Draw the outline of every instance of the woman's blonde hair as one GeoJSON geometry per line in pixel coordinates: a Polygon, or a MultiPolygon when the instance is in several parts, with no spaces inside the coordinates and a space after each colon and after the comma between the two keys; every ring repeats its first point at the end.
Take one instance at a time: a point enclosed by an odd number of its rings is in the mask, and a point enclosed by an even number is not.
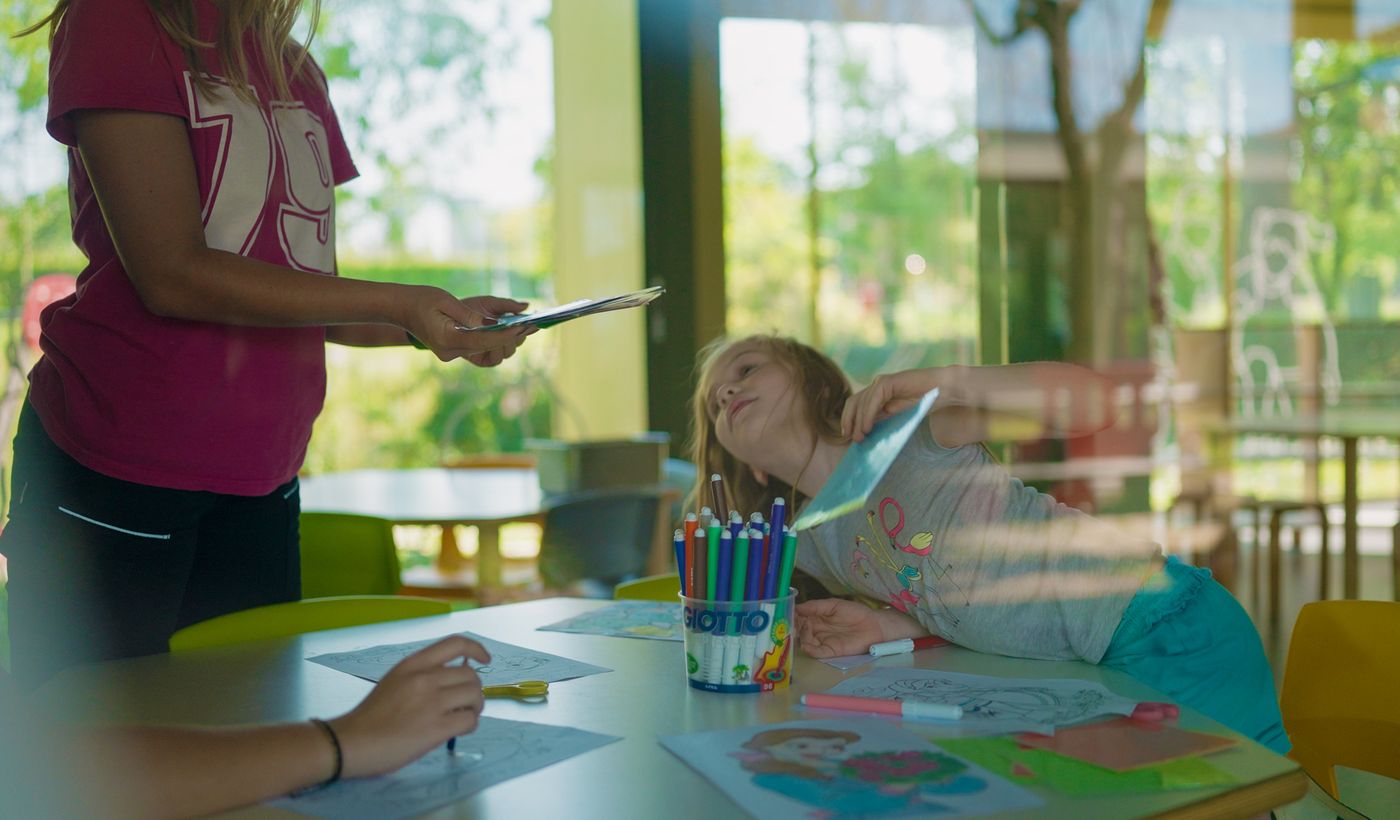
{"type": "MultiPolygon", "coordinates": [[[[697,480],[687,504],[693,510],[707,498],[710,476],[717,473],[722,476],[730,502],[745,517],[754,512],[768,513],[774,498],[785,497],[791,511],[807,499],[780,479],[770,476],[767,485],[758,483],[749,466],[728,453],[718,441],[708,404],[715,385],[715,366],[726,353],[741,345],[758,347],[766,352],[792,375],[792,385],[808,426],[820,438],[834,443],[844,440],[840,428],[840,417],[846,401],[851,394],[850,382],[837,364],[820,351],[789,337],[760,333],[735,340],[721,337],[708,344],[698,353],[696,389],[691,399],[692,426],[689,453],[697,471],[697,480]]],[[[728,511],[715,511],[722,519],[728,511]]]]}
{"type": "MultiPolygon", "coordinates": [[[[217,86],[205,70],[204,50],[215,49],[222,58],[224,78],[238,96],[251,103],[256,103],[251,80],[253,69],[244,39],[250,34],[263,68],[281,99],[291,99],[290,84],[295,79],[308,80],[307,50],[319,22],[320,0],[220,0],[218,27],[214,41],[203,40],[198,37],[194,6],[192,0],[147,0],[153,13],[164,30],[183,51],[193,74],[196,86],[207,94],[213,94],[217,86]],[[300,44],[291,38],[291,31],[304,4],[308,6],[308,34],[300,44]]],[[[53,10],[39,21],[17,33],[16,37],[27,35],[48,26],[50,45],[71,4],[71,0],[58,0],[53,10]]]]}

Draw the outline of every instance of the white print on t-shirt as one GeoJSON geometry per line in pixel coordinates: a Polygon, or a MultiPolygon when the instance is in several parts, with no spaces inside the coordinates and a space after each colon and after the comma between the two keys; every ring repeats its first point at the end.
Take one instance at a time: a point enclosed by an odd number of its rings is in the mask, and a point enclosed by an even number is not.
{"type": "Polygon", "coordinates": [[[270,118],[263,109],[238,97],[227,84],[217,78],[213,93],[198,90],[189,71],[184,73],[192,129],[218,128],[219,148],[202,214],[208,246],[247,256],[263,223],[278,162],[282,163],[284,191],[275,217],[277,237],[291,267],[312,272],[331,273],[334,269],[333,185],[324,126],[319,118],[298,101],[272,103],[270,118]]]}

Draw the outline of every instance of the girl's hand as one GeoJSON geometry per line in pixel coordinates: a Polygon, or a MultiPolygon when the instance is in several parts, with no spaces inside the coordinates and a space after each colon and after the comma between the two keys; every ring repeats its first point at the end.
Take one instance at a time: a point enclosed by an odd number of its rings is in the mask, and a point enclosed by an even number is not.
{"type": "Polygon", "coordinates": [[[490,662],[490,655],[480,643],[456,634],[436,642],[407,657],[394,666],[355,709],[329,722],[341,741],[343,777],[362,777],[392,772],[454,736],[474,731],[484,702],[480,677],[467,663],[447,665],[456,660],[469,658],[484,664],[490,662]]]}
{"type": "Polygon", "coordinates": [[[502,330],[464,332],[457,327],[478,327],[491,324],[501,315],[523,312],[529,306],[525,302],[487,295],[459,299],[436,287],[414,286],[404,327],[444,362],[463,357],[479,367],[494,367],[511,356],[526,337],[539,329],[532,326],[520,326],[502,330]]]}
{"type": "Polygon", "coordinates": [[[831,598],[808,601],[797,605],[795,612],[799,646],[809,655],[816,658],[836,657],[866,653],[871,644],[884,640],[884,633],[877,613],[863,604],[848,600],[831,598]]]}
{"type": "Polygon", "coordinates": [[[852,395],[846,402],[841,419],[841,429],[844,436],[855,441],[862,441],[876,422],[914,405],[932,388],[940,385],[939,368],[925,368],[878,375],[867,387],[852,395]]]}

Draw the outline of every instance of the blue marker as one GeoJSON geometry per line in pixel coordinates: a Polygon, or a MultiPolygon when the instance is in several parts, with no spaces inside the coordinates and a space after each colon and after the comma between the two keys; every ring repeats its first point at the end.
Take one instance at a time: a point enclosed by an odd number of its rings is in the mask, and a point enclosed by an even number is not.
{"type": "Polygon", "coordinates": [[[761,530],[750,528],[748,532],[750,546],[746,600],[757,600],[761,598],[762,583],[761,579],[763,566],[762,553],[762,534],[761,530]]]}
{"type": "Polygon", "coordinates": [[[681,593],[684,595],[686,591],[685,581],[686,569],[685,553],[686,541],[683,529],[675,529],[673,537],[676,557],[676,563],[681,593]]]}

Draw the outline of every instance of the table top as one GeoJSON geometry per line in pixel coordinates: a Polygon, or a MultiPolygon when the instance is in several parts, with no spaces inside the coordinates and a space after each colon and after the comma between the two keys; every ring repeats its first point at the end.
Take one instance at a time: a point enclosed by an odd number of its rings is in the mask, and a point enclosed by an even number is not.
{"type": "Polygon", "coordinates": [[[1400,414],[1387,410],[1337,409],[1314,415],[1303,415],[1287,417],[1234,417],[1204,425],[1207,431],[1238,434],[1266,434],[1310,436],[1400,438],[1400,414]]]}
{"type": "Polygon", "coordinates": [[[403,523],[445,523],[503,522],[532,517],[543,511],[543,498],[536,470],[528,468],[412,468],[408,469],[364,469],[306,477],[301,480],[301,506],[306,511],[350,513],[375,516],[403,523]]]}
{"type": "MultiPolygon", "coordinates": [[[[728,695],[691,690],[685,683],[682,644],[674,642],[535,631],[544,626],[609,602],[557,598],[457,612],[450,615],[335,630],[292,638],[110,662],[70,670],[42,689],[41,696],[79,707],[79,718],[106,721],[229,723],[296,720],[337,715],[355,706],[372,684],[303,659],[317,654],[425,639],[465,631],[611,668],[615,671],[552,684],[546,704],[491,700],[486,713],[495,717],[574,727],[616,736],[622,740],[497,785],[426,816],[617,818],[742,816],[725,795],[657,743],[659,736],[802,719],[810,715],[796,708],[800,693],[828,689],[848,674],[799,654],[790,690],[756,695],[728,695]]],[[[1208,817],[1249,815],[1302,797],[1306,781],[1298,765],[1254,743],[1246,742],[1210,756],[1212,763],[1244,780],[1237,786],[1119,797],[1073,798],[1042,792],[1047,804],[1014,816],[1072,818],[1158,814],[1208,817]]],[[[1071,677],[1099,681],[1123,696],[1162,701],[1162,696],[1124,674],[1083,663],[1021,660],[946,647],[935,650],[881,659],[880,665],[908,665],[968,673],[1028,677],[1071,677]]],[[[1185,707],[1179,725],[1223,734],[1230,730],[1185,707]]],[[[237,817],[292,816],[261,804],[231,814],[237,817]]]]}

